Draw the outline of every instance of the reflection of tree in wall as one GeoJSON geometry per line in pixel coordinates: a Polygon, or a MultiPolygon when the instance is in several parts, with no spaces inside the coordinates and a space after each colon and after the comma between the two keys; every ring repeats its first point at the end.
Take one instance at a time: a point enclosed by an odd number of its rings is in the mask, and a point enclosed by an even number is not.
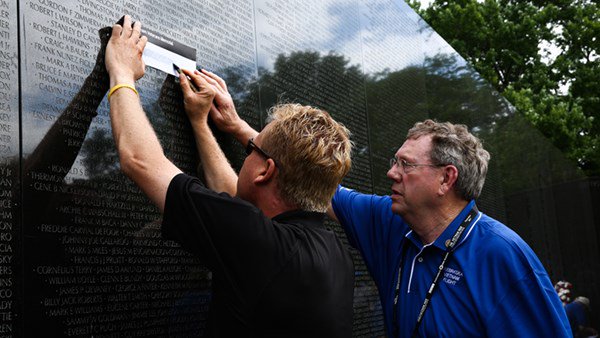
{"type": "Polygon", "coordinates": [[[266,111],[275,104],[292,102],[301,104],[314,106],[327,111],[338,121],[342,123],[353,132],[354,150],[353,167],[346,179],[346,184],[367,192],[372,191],[372,183],[369,153],[369,145],[364,86],[364,77],[359,67],[350,63],[344,56],[334,53],[323,54],[313,51],[297,51],[287,54],[281,54],[276,57],[272,69],[260,68],[258,81],[252,88],[253,94],[249,97],[256,97],[260,96],[262,121],[266,116],[266,111]]]}
{"type": "Polygon", "coordinates": [[[340,92],[335,94],[348,98],[353,94],[358,94],[352,85],[356,79],[362,79],[362,74],[357,65],[349,65],[349,60],[340,55],[334,54],[321,55],[321,53],[311,51],[293,52],[288,55],[281,54],[277,57],[272,70],[259,69],[259,81],[262,107],[266,109],[277,103],[284,102],[295,102],[310,105],[318,105],[325,110],[333,112],[344,111],[342,102],[336,97],[335,103],[332,99],[323,94],[331,91],[323,89],[333,83],[340,92]]]}
{"type": "Polygon", "coordinates": [[[83,145],[81,151],[84,156],[83,159],[83,163],[86,172],[89,177],[93,178],[105,175],[112,175],[118,173],[118,156],[114,142],[109,130],[101,129],[96,129],[83,145]]]}
{"type": "MultiPolygon", "coordinates": [[[[108,309],[115,306],[116,295],[124,293],[117,287],[127,283],[115,282],[105,283],[108,291],[99,292],[93,304],[87,304],[82,298],[70,297],[71,302],[54,303],[45,301],[54,299],[64,285],[55,285],[31,269],[24,269],[27,315],[35,318],[41,325],[27,328],[28,335],[40,335],[42,328],[46,334],[61,336],[74,326],[90,324],[90,334],[124,331],[134,322],[164,333],[176,331],[196,335],[201,332],[203,308],[208,300],[204,292],[210,282],[199,262],[160,239],[159,215],[156,209],[134,184],[119,171],[117,154],[110,130],[92,128],[92,122],[100,103],[108,92],[109,83],[104,64],[104,50],[111,28],[100,30],[102,46],[91,74],[87,77],[76,95],[60,115],[30,156],[23,160],[23,223],[29,248],[25,256],[25,266],[70,267],[80,265],[89,268],[88,272],[72,272],[73,278],[86,277],[109,280],[113,273],[93,272],[107,267],[139,267],[139,273],[125,273],[131,280],[129,291],[137,295],[136,303],[126,300],[119,304],[130,310],[113,320],[112,327],[91,326],[97,314],[75,311],[79,307],[100,305],[108,309]],[[147,249],[162,248],[181,264],[175,264],[186,279],[179,281],[178,290],[164,300],[164,307],[153,306],[154,310],[161,311],[161,320],[133,316],[136,304],[150,304],[162,291],[169,292],[174,288],[154,287],[146,292],[135,291],[137,286],[147,287],[151,284],[144,274],[144,267],[158,266],[161,257],[147,254],[147,249]],[[126,259],[118,260],[124,254],[111,250],[121,248],[109,240],[92,244],[70,244],[69,240],[85,237],[94,238],[99,233],[108,238],[122,241],[140,252],[131,254],[126,257],[149,263],[128,263],[126,259]],[[86,259],[87,255],[95,254],[116,259],[103,264],[86,259]],[[40,227],[47,224],[63,229],[60,235],[51,231],[40,231],[40,227]],[[65,180],[68,174],[74,171],[86,178],[65,180]],[[69,322],[63,319],[71,309],[77,321],[69,322]],[[82,159],[83,168],[73,164],[78,156],[82,159]],[[99,228],[107,231],[95,233],[99,228]]],[[[175,150],[196,154],[190,127],[184,123],[173,124],[185,119],[181,103],[181,94],[169,87],[174,81],[165,81],[164,91],[158,101],[145,108],[167,151],[175,150]],[[160,105],[165,102],[180,104],[160,105]]],[[[184,170],[190,171],[195,163],[188,163],[184,170]]],[[[152,273],[160,279],[161,273],[152,273]]]]}
{"type": "MultiPolygon", "coordinates": [[[[396,71],[385,71],[364,76],[371,134],[371,151],[391,156],[403,142],[407,131],[415,122],[428,118],[466,124],[484,140],[485,145],[492,154],[490,177],[497,177],[505,193],[509,193],[580,178],[581,174],[573,163],[569,161],[544,137],[535,128],[519,117],[499,94],[493,90],[469,67],[458,62],[454,55],[439,54],[426,59],[422,67],[412,66],[396,71]],[[423,83],[424,92],[419,94],[409,90],[410,85],[423,83]]],[[[316,52],[307,51],[278,56],[272,71],[261,68],[258,82],[241,78],[230,72],[224,77],[228,83],[237,83],[238,90],[250,93],[236,102],[239,107],[244,107],[246,97],[256,97],[260,89],[262,109],[266,109],[276,103],[290,101],[306,104],[315,104],[314,100],[322,101],[324,110],[340,112],[349,111],[342,106],[356,101],[352,97],[362,97],[354,86],[343,87],[346,81],[364,78],[361,70],[342,56],[333,54],[323,55],[316,52]],[[321,86],[327,82],[333,82],[341,85],[339,96],[347,100],[330,101],[319,95],[321,86]]],[[[374,179],[381,180],[380,173],[374,179]]],[[[342,120],[349,117],[335,117],[342,120]]]]}
{"type": "Polygon", "coordinates": [[[413,123],[426,118],[465,124],[483,139],[485,146],[492,154],[491,168],[485,189],[496,194],[500,190],[509,193],[557,183],[582,177],[575,164],[569,161],[535,128],[517,115],[513,114],[510,107],[500,95],[494,91],[470,68],[459,65],[454,55],[440,54],[426,59],[422,68],[414,66],[393,72],[385,72],[367,77],[367,97],[370,117],[371,129],[377,131],[379,140],[396,140],[396,143],[381,145],[373,144],[374,149],[384,149],[392,154],[402,142],[408,129],[413,123]],[[398,102],[414,102],[411,112],[402,112],[405,119],[399,119],[395,125],[389,126],[390,121],[373,116],[398,111],[398,102]],[[406,83],[412,83],[424,76],[426,93],[418,96],[418,102],[414,101],[414,95],[398,89],[406,87],[406,83]],[[493,187],[490,181],[499,180],[500,187],[493,187]],[[397,99],[389,100],[390,93],[397,99]],[[380,93],[387,93],[381,97],[380,93]]]}

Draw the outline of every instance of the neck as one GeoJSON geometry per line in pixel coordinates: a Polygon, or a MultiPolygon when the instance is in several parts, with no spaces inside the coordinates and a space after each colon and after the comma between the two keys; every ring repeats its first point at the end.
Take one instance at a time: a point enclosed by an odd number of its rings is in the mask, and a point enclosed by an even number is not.
{"type": "Polygon", "coordinates": [[[269,206],[267,205],[259,206],[259,208],[268,218],[272,218],[282,213],[293,210],[295,210],[298,208],[291,207],[286,205],[282,205],[274,204],[269,206]]]}
{"type": "Polygon", "coordinates": [[[272,218],[284,212],[298,209],[297,205],[292,205],[288,203],[281,198],[278,193],[270,192],[258,198],[255,204],[263,213],[266,217],[272,218]]]}
{"type": "Polygon", "coordinates": [[[436,210],[428,210],[427,215],[419,218],[418,222],[412,223],[412,229],[420,238],[423,244],[428,244],[434,242],[446,229],[449,225],[458,215],[468,203],[467,201],[461,201],[442,206],[436,210]]]}

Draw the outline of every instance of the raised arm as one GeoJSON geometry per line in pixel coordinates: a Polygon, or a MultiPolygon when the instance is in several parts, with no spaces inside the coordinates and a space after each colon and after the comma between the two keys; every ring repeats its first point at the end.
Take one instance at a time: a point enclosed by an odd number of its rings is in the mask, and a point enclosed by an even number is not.
{"type": "MultiPolygon", "coordinates": [[[[94,67],[84,81],[83,85],[54,123],[32,153],[24,162],[23,166],[25,174],[22,178],[22,187],[32,187],[33,173],[46,171],[53,166],[59,166],[65,169],[60,174],[55,172],[54,175],[60,175],[60,180],[64,179],[79,153],[93,119],[97,114],[96,110],[109,89],[109,77],[105,67],[105,52],[112,28],[107,27],[100,29],[99,34],[101,44],[94,67]],[[78,133],[64,133],[66,127],[78,125],[78,133]]],[[[35,210],[42,210],[51,203],[56,194],[30,188],[22,197],[30,202],[23,205],[27,206],[35,206],[35,210]]],[[[41,212],[32,212],[27,216],[36,220],[45,214],[41,212]]]]}
{"type": "Polygon", "coordinates": [[[162,212],[164,208],[166,193],[171,179],[181,171],[164,156],[163,150],[142,108],[137,92],[131,89],[135,85],[135,81],[143,76],[145,67],[142,57],[142,53],[147,41],[146,37],[141,35],[141,24],[138,20],[132,28],[130,16],[125,16],[124,24],[113,26],[112,34],[106,50],[106,67],[110,76],[110,87],[112,93],[109,98],[111,123],[113,134],[119,155],[122,171],[135,182],[162,212]],[[118,84],[132,87],[121,87],[113,91],[118,84]]]}
{"type": "Polygon", "coordinates": [[[195,91],[191,89],[189,82],[186,76],[180,75],[180,83],[183,93],[185,110],[190,120],[194,133],[197,148],[203,169],[207,186],[211,189],[218,192],[226,192],[233,196],[237,190],[237,176],[217,142],[211,130],[208,125],[208,115],[212,105],[215,94],[214,88],[201,75],[187,70],[183,70],[184,74],[189,76],[199,90],[195,91]]]}
{"type": "Polygon", "coordinates": [[[258,132],[252,128],[249,124],[240,118],[237,112],[231,96],[228,91],[226,82],[220,77],[213,73],[203,69],[202,72],[196,72],[215,88],[215,99],[210,111],[210,115],[214,123],[220,130],[233,136],[241,144],[246,147],[249,139],[257,136],[258,132]]]}

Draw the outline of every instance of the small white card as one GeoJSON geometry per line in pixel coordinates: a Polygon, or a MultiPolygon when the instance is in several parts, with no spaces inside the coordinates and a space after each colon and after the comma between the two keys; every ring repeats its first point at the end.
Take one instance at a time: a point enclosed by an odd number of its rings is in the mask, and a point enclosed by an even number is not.
{"type": "Polygon", "coordinates": [[[142,57],[146,65],[155,68],[164,72],[178,77],[179,75],[174,69],[173,64],[177,65],[180,69],[196,70],[196,50],[155,32],[144,29],[141,34],[147,36],[148,41],[144,50],[142,57]]]}

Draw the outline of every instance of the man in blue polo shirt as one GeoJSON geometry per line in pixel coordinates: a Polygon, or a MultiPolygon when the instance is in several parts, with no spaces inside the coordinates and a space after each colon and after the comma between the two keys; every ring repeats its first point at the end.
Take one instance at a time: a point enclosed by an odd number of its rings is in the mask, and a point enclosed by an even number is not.
{"type": "Polygon", "coordinates": [[[481,192],[487,171],[489,155],[480,142],[465,126],[428,120],[417,124],[408,132],[406,141],[391,160],[387,176],[393,181],[391,196],[366,195],[339,186],[328,214],[340,222],[347,234],[352,245],[360,251],[379,290],[388,336],[399,337],[475,337],[479,336],[502,337],[563,337],[571,335],[568,321],[561,303],[542,264],[528,245],[514,231],[476,209],[475,200],[481,192]]]}

